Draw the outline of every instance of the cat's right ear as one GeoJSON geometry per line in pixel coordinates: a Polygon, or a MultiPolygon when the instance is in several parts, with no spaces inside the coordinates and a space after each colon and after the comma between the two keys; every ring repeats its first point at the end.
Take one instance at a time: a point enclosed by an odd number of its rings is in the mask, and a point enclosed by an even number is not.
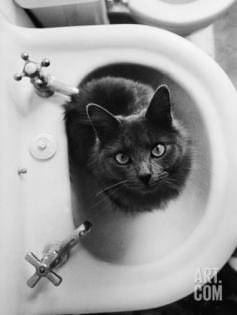
{"type": "Polygon", "coordinates": [[[105,141],[109,139],[116,131],[120,124],[120,121],[111,113],[102,107],[96,104],[88,104],[86,108],[87,114],[96,133],[98,137],[101,141],[105,141]]]}
{"type": "Polygon", "coordinates": [[[155,92],[151,100],[149,105],[145,116],[147,120],[148,120],[154,123],[164,126],[170,126],[172,123],[172,113],[171,108],[170,93],[168,87],[165,85],[161,85],[155,92]]]}

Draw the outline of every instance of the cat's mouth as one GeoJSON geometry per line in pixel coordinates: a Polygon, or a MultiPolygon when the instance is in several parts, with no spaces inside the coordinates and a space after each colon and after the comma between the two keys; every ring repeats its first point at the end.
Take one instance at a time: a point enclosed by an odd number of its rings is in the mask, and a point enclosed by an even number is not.
{"type": "Polygon", "coordinates": [[[153,194],[161,188],[161,186],[164,186],[164,178],[163,178],[159,180],[152,181],[149,183],[144,183],[126,180],[121,181],[107,186],[96,194],[98,196],[103,193],[110,195],[114,195],[120,192],[128,193],[130,192],[133,196],[134,192],[137,195],[146,195],[153,194]]]}
{"type": "Polygon", "coordinates": [[[157,189],[157,185],[144,185],[142,188],[142,190],[147,191],[151,191],[157,189]]]}
{"type": "Polygon", "coordinates": [[[145,187],[145,185],[141,188],[140,189],[141,192],[145,194],[153,193],[159,189],[159,184],[155,184],[157,185],[146,185],[145,187]]]}

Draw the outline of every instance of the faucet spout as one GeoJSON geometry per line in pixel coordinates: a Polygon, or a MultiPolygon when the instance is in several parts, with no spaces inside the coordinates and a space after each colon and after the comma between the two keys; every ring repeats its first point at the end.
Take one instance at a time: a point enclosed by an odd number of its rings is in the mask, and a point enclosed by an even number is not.
{"type": "Polygon", "coordinates": [[[23,69],[21,73],[17,73],[13,76],[16,81],[20,81],[24,77],[28,77],[34,87],[36,93],[41,97],[48,97],[52,96],[56,92],[68,96],[75,95],[79,93],[79,88],[71,86],[56,80],[52,75],[47,73],[44,69],[50,65],[49,59],[45,58],[40,63],[30,60],[28,53],[24,52],[21,55],[21,57],[25,62],[23,69]]]}
{"type": "Polygon", "coordinates": [[[50,75],[48,75],[48,81],[47,88],[52,91],[68,96],[70,96],[75,95],[79,93],[79,89],[77,87],[69,86],[69,85],[62,82],[56,80],[54,76],[50,75]]]}

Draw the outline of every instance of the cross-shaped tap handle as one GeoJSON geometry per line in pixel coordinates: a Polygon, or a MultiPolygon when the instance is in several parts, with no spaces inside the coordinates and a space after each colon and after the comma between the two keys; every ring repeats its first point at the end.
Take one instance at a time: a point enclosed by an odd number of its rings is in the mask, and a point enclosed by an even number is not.
{"type": "Polygon", "coordinates": [[[56,260],[58,259],[58,252],[54,251],[48,254],[49,255],[44,256],[42,260],[40,260],[32,253],[27,253],[25,257],[26,261],[27,261],[32,265],[34,266],[36,270],[34,274],[28,279],[27,284],[28,286],[32,288],[36,286],[36,285],[42,277],[45,277],[50,281],[56,286],[57,286],[62,282],[62,278],[53,271],[52,270],[56,260]]]}
{"type": "Polygon", "coordinates": [[[35,273],[27,280],[27,285],[32,288],[37,284],[42,277],[46,277],[50,281],[56,286],[60,285],[62,278],[52,270],[61,266],[66,262],[69,257],[69,252],[75,245],[79,243],[81,237],[85,236],[89,232],[91,228],[91,222],[86,221],[75,229],[68,237],[61,242],[57,242],[53,243],[47,245],[44,250],[42,259],[38,259],[32,252],[26,253],[25,260],[35,267],[35,273]]]}
{"type": "Polygon", "coordinates": [[[51,64],[50,63],[49,59],[45,58],[40,63],[30,60],[29,54],[25,52],[21,53],[21,58],[25,61],[22,72],[21,73],[17,73],[13,76],[16,81],[20,81],[23,77],[28,77],[33,80],[35,81],[33,82],[39,86],[39,87],[43,85],[48,83],[47,80],[47,76],[43,76],[42,68],[47,67],[51,64]]]}
{"type": "Polygon", "coordinates": [[[24,64],[22,72],[14,74],[14,80],[19,81],[24,77],[28,77],[33,86],[36,93],[41,97],[48,97],[52,96],[56,92],[68,96],[73,97],[71,96],[76,95],[79,93],[79,89],[77,87],[71,86],[62,82],[56,80],[54,76],[46,72],[44,68],[49,66],[50,62],[48,58],[44,58],[40,63],[30,60],[28,53],[24,52],[21,54],[21,58],[24,60],[24,64]]]}

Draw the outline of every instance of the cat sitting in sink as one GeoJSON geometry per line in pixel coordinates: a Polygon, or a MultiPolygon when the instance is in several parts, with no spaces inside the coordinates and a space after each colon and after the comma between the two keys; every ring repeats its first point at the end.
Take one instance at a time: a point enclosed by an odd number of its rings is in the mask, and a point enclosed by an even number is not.
{"type": "Polygon", "coordinates": [[[86,168],[98,183],[101,188],[101,194],[105,194],[111,201],[113,206],[124,212],[139,212],[150,211],[154,209],[164,208],[168,201],[178,196],[183,188],[191,167],[192,154],[190,137],[182,125],[174,116],[170,99],[170,93],[167,86],[162,85],[155,91],[147,85],[123,78],[104,77],[99,79],[95,79],[83,85],[78,95],[72,97],[71,101],[65,105],[65,114],[66,128],[68,140],[70,161],[75,165],[86,168]]]}

